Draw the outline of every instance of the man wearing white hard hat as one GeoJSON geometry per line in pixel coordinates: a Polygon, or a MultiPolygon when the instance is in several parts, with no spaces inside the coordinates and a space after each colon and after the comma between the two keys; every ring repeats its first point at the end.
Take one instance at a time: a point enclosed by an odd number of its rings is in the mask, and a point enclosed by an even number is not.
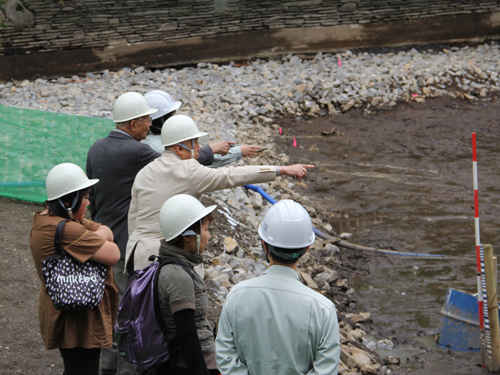
{"type": "Polygon", "coordinates": [[[291,200],[282,200],[269,209],[257,231],[262,241],[264,253],[270,264],[270,268],[262,276],[241,282],[233,287],[226,298],[220,317],[216,342],[216,361],[221,374],[262,374],[285,375],[314,374],[336,375],[339,369],[340,355],[339,328],[334,304],[324,296],[304,285],[298,278],[297,262],[308,250],[315,238],[310,217],[306,210],[299,204],[291,200]]]}
{"type": "MultiPolygon", "coordinates": [[[[126,244],[128,239],[127,220],[127,215],[130,203],[130,193],[136,174],[146,165],[161,155],[141,142],[147,135],[151,124],[151,116],[158,111],[150,107],[142,94],[134,92],[127,92],[118,97],[113,108],[113,118],[116,128],[106,137],[98,140],[90,147],[87,158],[86,171],[89,178],[96,178],[100,180],[99,184],[95,186],[90,195],[90,208],[92,220],[107,225],[113,232],[115,242],[118,246],[121,254],[120,261],[113,267],[113,271],[120,299],[125,289],[129,278],[124,275],[124,263],[126,244]]],[[[114,348],[102,351],[102,375],[114,374],[125,375],[135,374],[135,366],[128,364],[114,348]]]]}
{"type": "MultiPolygon", "coordinates": [[[[150,108],[143,95],[135,92],[128,92],[123,94],[116,100],[113,110],[113,118],[116,128],[106,137],[95,142],[90,149],[87,157],[86,172],[89,178],[96,178],[100,180],[99,184],[95,186],[90,195],[90,208],[92,220],[108,226],[114,232],[114,240],[120,249],[121,259],[113,268],[115,279],[119,292],[119,298],[123,295],[128,279],[124,274],[124,263],[126,244],[128,239],[127,216],[130,203],[130,193],[136,174],[146,165],[162,155],[153,150],[147,145],[140,142],[147,136],[151,123],[151,115],[158,111],[150,108]]],[[[135,366],[130,365],[122,358],[115,348],[114,350],[103,350],[102,375],[115,374],[126,375],[135,373],[135,366]]]]}
{"type": "Polygon", "coordinates": [[[161,136],[163,145],[166,149],[162,156],[141,170],[136,177],[132,190],[132,198],[128,218],[129,239],[126,252],[126,263],[127,271],[145,268],[149,263],[148,258],[157,251],[159,242],[163,237],[158,218],[159,211],[163,203],[176,194],[188,194],[198,198],[204,193],[243,185],[273,181],[277,176],[282,175],[301,178],[307,174],[307,169],[314,166],[298,164],[289,166],[255,166],[225,167],[214,169],[203,166],[195,160],[201,147],[197,144],[199,138],[208,134],[199,130],[196,124],[190,117],[183,115],[175,115],[168,119],[163,126],[161,136]]]}
{"type": "MultiPolygon", "coordinates": [[[[175,114],[182,104],[180,101],[175,101],[167,92],[160,90],[154,90],[143,95],[151,108],[158,109],[158,112],[151,115],[152,119],[152,123],[149,134],[142,142],[148,144],[151,148],[160,153],[164,153],[164,147],[161,140],[161,129],[165,121],[175,114]]],[[[234,141],[221,140],[212,144],[202,147],[199,153],[198,161],[202,164],[209,167],[214,168],[229,164],[238,161],[243,157],[254,157],[261,148],[260,146],[252,145],[246,145],[236,146],[234,141]]]]}

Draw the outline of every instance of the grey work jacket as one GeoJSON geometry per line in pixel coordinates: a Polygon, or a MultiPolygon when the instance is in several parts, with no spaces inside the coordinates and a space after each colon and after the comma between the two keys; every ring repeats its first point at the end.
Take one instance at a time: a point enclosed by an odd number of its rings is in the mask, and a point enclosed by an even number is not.
{"type": "Polygon", "coordinates": [[[241,282],[233,287],[226,298],[220,318],[216,343],[216,359],[218,367],[222,374],[241,375],[253,374],[258,375],[268,374],[279,375],[334,375],[338,373],[340,358],[340,348],[339,327],[335,307],[332,302],[322,295],[299,282],[297,273],[292,268],[275,265],[269,268],[263,276],[241,282]]]}

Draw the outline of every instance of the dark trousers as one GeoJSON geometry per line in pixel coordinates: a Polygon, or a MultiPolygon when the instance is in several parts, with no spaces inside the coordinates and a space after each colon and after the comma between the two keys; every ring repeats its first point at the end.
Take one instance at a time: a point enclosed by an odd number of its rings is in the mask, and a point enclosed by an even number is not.
{"type": "Polygon", "coordinates": [[[88,349],[80,347],[66,349],[60,348],[59,350],[63,359],[64,365],[64,371],[63,375],[99,375],[99,367],[101,348],[96,348],[88,349]]]}
{"type": "MultiPolygon", "coordinates": [[[[102,351],[102,357],[101,362],[103,375],[113,374],[114,375],[133,375],[136,373],[135,366],[130,364],[119,354],[115,340],[114,340],[112,348],[104,348],[102,351]]],[[[112,267],[116,286],[117,286],[119,293],[119,299],[120,301],[128,283],[128,275],[124,273],[124,259],[120,259],[118,263],[112,267]]]]}

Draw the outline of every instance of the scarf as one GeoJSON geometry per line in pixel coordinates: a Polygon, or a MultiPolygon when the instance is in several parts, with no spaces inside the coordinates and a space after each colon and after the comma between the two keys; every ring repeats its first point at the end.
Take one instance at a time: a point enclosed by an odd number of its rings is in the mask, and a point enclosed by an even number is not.
{"type": "Polygon", "coordinates": [[[202,263],[203,261],[203,256],[201,255],[188,253],[182,249],[167,243],[163,238],[160,242],[159,256],[163,256],[170,257],[182,260],[187,260],[189,264],[190,264],[194,267],[202,263]]]}

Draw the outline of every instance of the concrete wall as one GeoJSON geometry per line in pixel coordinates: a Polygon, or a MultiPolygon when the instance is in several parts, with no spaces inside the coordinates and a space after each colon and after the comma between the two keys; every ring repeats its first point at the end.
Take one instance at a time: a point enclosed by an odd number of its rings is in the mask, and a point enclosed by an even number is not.
{"type": "Polygon", "coordinates": [[[346,48],[464,40],[479,38],[495,37],[500,34],[500,1],[416,0],[314,0],[299,1],[255,0],[180,0],[172,1],[150,0],[65,0],[61,3],[57,0],[8,0],[0,13],[6,27],[0,29],[0,78],[20,78],[38,75],[67,74],[108,68],[115,69],[129,65],[163,66],[203,61],[212,61],[271,56],[284,53],[310,53],[346,48]]]}

